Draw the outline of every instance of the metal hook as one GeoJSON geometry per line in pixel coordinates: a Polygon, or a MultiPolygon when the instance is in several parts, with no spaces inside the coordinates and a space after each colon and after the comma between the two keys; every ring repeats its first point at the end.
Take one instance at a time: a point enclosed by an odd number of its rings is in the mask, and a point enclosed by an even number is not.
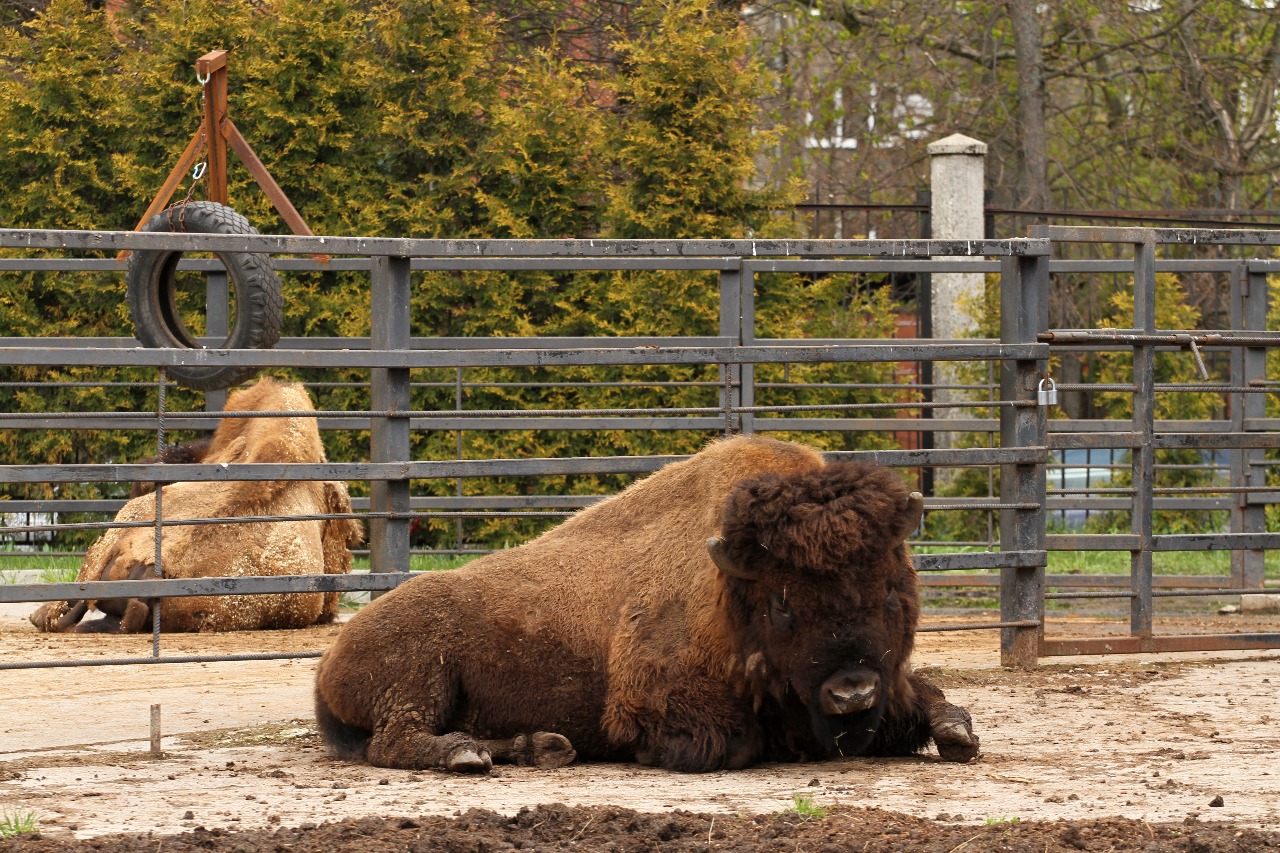
{"type": "Polygon", "coordinates": [[[191,178],[195,181],[199,181],[205,174],[207,167],[207,161],[203,161],[195,165],[191,178]]]}
{"type": "Polygon", "coordinates": [[[202,87],[207,85],[211,77],[211,73],[202,76],[197,70],[196,77],[198,82],[202,87]]]}

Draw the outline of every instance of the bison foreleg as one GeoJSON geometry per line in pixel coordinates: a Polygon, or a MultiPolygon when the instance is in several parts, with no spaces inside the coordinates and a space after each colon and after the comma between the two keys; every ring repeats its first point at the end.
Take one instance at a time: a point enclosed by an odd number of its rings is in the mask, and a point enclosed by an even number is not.
{"type": "Polygon", "coordinates": [[[971,715],[964,708],[944,701],[929,706],[928,711],[931,735],[941,758],[948,761],[963,762],[971,761],[979,756],[979,737],[973,732],[971,715]]]}
{"type": "Polygon", "coordinates": [[[85,615],[88,606],[87,601],[50,602],[42,605],[29,616],[29,620],[40,632],[54,632],[59,633],[66,632],[75,627],[85,615]]]}
{"type": "Polygon", "coordinates": [[[139,599],[111,599],[109,605],[110,609],[99,607],[105,615],[100,619],[80,622],[71,632],[78,633],[143,633],[150,620],[151,609],[146,601],[139,599]]]}
{"type": "Polygon", "coordinates": [[[482,740],[477,742],[483,750],[487,750],[495,763],[499,762],[548,769],[563,767],[573,762],[576,757],[576,751],[568,739],[560,734],[544,732],[536,732],[528,735],[522,734],[509,739],[482,740]]]}
{"type": "Polygon", "coordinates": [[[967,762],[979,757],[979,737],[973,732],[972,719],[965,708],[947,702],[942,690],[914,673],[910,678],[918,700],[924,709],[931,737],[941,758],[946,761],[967,762]]]}
{"type": "Polygon", "coordinates": [[[910,754],[924,747],[929,739],[933,741],[941,758],[946,761],[967,762],[979,756],[979,737],[973,732],[972,719],[965,709],[947,701],[943,691],[917,674],[909,676],[916,700],[904,711],[888,713],[882,723],[871,752],[878,754],[910,754]]]}
{"type": "Polygon", "coordinates": [[[479,741],[462,732],[453,732],[441,735],[434,734],[417,724],[400,725],[386,723],[372,733],[368,748],[368,761],[376,766],[404,769],[439,769],[463,773],[488,773],[492,765],[492,757],[483,740],[479,741]]]}
{"type": "MultiPolygon", "coordinates": [[[[75,631],[83,633],[141,633],[147,627],[151,611],[150,605],[143,600],[135,598],[112,598],[98,600],[96,604],[98,610],[104,614],[104,618],[96,622],[81,623],[75,631]]],[[[150,567],[142,563],[132,566],[125,580],[139,580],[146,575],[150,567]]]]}

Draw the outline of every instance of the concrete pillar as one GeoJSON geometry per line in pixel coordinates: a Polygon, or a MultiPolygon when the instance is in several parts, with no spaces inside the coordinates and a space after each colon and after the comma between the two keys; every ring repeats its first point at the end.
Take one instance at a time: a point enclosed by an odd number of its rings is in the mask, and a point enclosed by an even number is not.
{"type": "MultiPolygon", "coordinates": [[[[985,143],[957,133],[929,145],[927,149],[931,159],[931,236],[936,239],[982,240],[984,236],[985,155],[988,147],[985,143]]],[[[981,304],[984,273],[932,273],[931,280],[932,336],[937,339],[958,339],[971,336],[978,322],[971,312],[981,304]]],[[[953,385],[982,377],[965,377],[958,363],[936,363],[933,372],[934,381],[940,385],[953,385]]],[[[973,397],[968,393],[940,388],[934,394],[935,402],[955,402],[973,397]]],[[[972,416],[974,412],[964,409],[939,409],[933,416],[940,419],[972,416]]],[[[952,447],[954,435],[947,433],[936,433],[935,447],[952,447]]]]}

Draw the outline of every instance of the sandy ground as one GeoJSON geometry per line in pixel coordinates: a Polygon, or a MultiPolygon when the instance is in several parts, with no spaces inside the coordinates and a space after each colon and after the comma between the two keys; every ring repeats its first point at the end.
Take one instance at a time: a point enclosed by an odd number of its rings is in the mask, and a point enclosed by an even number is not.
{"type": "MultiPolygon", "coordinates": [[[[503,767],[486,779],[386,770],[330,760],[320,747],[310,714],[314,660],[17,670],[0,672],[0,813],[35,812],[46,835],[86,837],[119,832],[175,833],[192,829],[297,826],[360,816],[451,815],[476,806],[508,814],[540,804],[616,805],[645,812],[674,810],[767,815],[792,807],[797,791],[820,805],[870,806],[925,818],[979,825],[1005,820],[1125,817],[1149,821],[1181,821],[1192,815],[1257,828],[1280,829],[1280,652],[1234,652],[1049,659],[1032,673],[1002,670],[994,632],[921,633],[914,661],[972,713],[984,755],[967,766],[940,762],[933,755],[891,760],[854,759],[691,776],[628,765],[582,765],[551,771],[503,767]],[[156,758],[148,752],[150,705],[161,705],[164,754],[156,758]]],[[[31,605],[0,606],[0,660],[6,662],[148,655],[151,638],[38,636],[24,620],[31,605]]],[[[163,654],[321,650],[330,643],[336,627],[300,631],[164,637],[163,654]]],[[[1094,620],[1065,618],[1053,635],[1095,635],[1105,628],[1094,620]]],[[[1276,616],[1270,622],[1232,630],[1276,630],[1276,616]]]]}

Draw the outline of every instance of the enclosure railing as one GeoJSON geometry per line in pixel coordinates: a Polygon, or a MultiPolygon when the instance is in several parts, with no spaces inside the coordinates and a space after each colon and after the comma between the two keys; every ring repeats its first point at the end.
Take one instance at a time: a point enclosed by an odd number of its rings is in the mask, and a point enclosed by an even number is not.
{"type": "MultiPolygon", "coordinates": [[[[999,510],[1009,518],[1006,547],[1000,552],[925,555],[917,561],[922,572],[989,568],[1011,573],[1010,589],[1033,588],[1044,570],[1042,503],[1032,484],[1044,477],[1043,415],[1034,402],[1034,378],[1042,369],[1047,347],[1034,341],[1035,328],[1018,328],[1012,341],[759,341],[755,339],[754,296],[757,269],[820,272],[856,268],[859,258],[893,264],[895,259],[998,257],[1019,301],[1043,273],[1046,241],[675,241],[469,241],[0,230],[0,247],[36,250],[105,251],[161,249],[188,252],[253,252],[337,257],[334,266],[362,259],[369,269],[371,330],[366,349],[294,340],[275,350],[145,350],[90,340],[79,346],[8,340],[0,349],[0,365],[156,367],[162,390],[165,367],[246,364],[266,367],[355,368],[370,371],[370,410],[316,413],[330,425],[370,429],[369,461],[316,464],[158,465],[0,465],[0,483],[301,480],[369,481],[369,534],[369,575],[177,579],[0,586],[0,600],[17,601],[314,591],[387,590],[408,578],[413,479],[648,472],[671,460],[664,456],[543,459],[412,460],[410,438],[413,428],[457,428],[474,425],[581,429],[653,427],[740,432],[770,427],[763,415],[853,409],[844,403],[781,407],[755,405],[752,374],[756,365],[988,360],[1005,364],[1005,396],[986,404],[1010,423],[1004,446],[995,448],[882,450],[832,454],[901,466],[1003,465],[1011,481],[1028,480],[1019,500],[974,500],[975,509],[999,510]],[[412,336],[411,275],[414,269],[690,269],[715,271],[719,280],[720,334],[713,339],[576,339],[415,341],[412,336]],[[716,406],[666,411],[609,410],[539,411],[413,411],[410,405],[411,371],[428,368],[539,367],[562,366],[717,365],[721,400],[716,406]]],[[[149,425],[160,431],[218,416],[218,412],[168,414],[161,389],[155,414],[117,413],[9,414],[3,427],[79,422],[104,427],[149,425]]],[[[1003,630],[1011,653],[1033,654],[1038,621],[1034,594],[1021,594],[1022,606],[984,626],[1003,630]]],[[[152,662],[196,659],[159,656],[158,620],[151,657],[127,660],[152,662]]],[[[72,258],[34,259],[50,270],[73,269],[72,258]]],[[[834,423],[802,425],[789,418],[778,429],[830,428],[834,423]]],[[[4,265],[26,269],[31,259],[5,259],[4,265]]],[[[177,522],[163,520],[161,509],[156,533],[177,522]]]]}
{"type": "MultiPolygon", "coordinates": [[[[1046,549],[1109,547],[1143,553],[1142,533],[1101,539],[1084,534],[1046,536],[1046,511],[1135,507],[1135,514],[1171,507],[1231,507],[1233,526],[1264,531],[1259,509],[1268,498],[1256,465],[1233,459],[1233,477],[1253,476],[1252,484],[1217,493],[1154,489],[1147,497],[1135,472],[1133,492],[1047,489],[1048,452],[1087,447],[1136,448],[1146,412],[1152,437],[1171,426],[1191,435],[1206,425],[1157,423],[1143,400],[1126,430],[1049,417],[1036,392],[1048,374],[1050,348],[1115,347],[1116,340],[1067,341],[1069,330],[1050,330],[1048,304],[1052,276],[1085,271],[1154,276],[1155,270],[1240,269],[1242,261],[1180,258],[1094,261],[1050,260],[1050,233],[1030,240],[982,241],[577,241],[427,240],[0,230],[0,248],[86,252],[153,249],[333,256],[326,266],[305,258],[276,257],[280,271],[325,269],[369,272],[372,326],[369,338],[291,338],[271,350],[142,350],[132,338],[0,339],[0,366],[147,366],[248,364],[282,368],[356,368],[369,371],[370,409],[314,413],[323,429],[371,430],[369,461],[300,465],[0,465],[0,483],[194,481],[285,479],[368,481],[372,497],[353,504],[370,527],[370,574],[0,585],[0,601],[371,590],[389,590],[409,577],[410,523],[420,518],[565,514],[597,499],[570,495],[412,495],[413,480],[487,477],[646,473],[678,456],[587,457],[551,459],[412,459],[410,437],[413,430],[617,429],[795,433],[862,431],[928,436],[938,433],[987,433],[996,447],[932,447],[928,439],[898,450],[833,452],[831,458],[860,458],[917,470],[980,468],[999,472],[999,487],[984,497],[927,497],[927,511],[995,515],[1001,529],[975,553],[930,553],[916,556],[923,583],[999,584],[1001,613],[998,622],[959,622],[924,630],[999,628],[1004,663],[1027,666],[1043,655],[1120,650],[1120,645],[1044,638],[1044,602],[1115,594],[1102,579],[1046,576],[1046,549]],[[414,338],[410,278],[418,270],[708,270],[717,280],[719,335],[621,338],[414,338]],[[757,337],[756,300],[760,277],[781,272],[811,276],[869,272],[911,276],[948,270],[1000,275],[1001,339],[927,340],[768,339],[757,337]],[[545,367],[667,365],[716,366],[716,376],[701,383],[720,397],[714,406],[657,409],[467,410],[460,399],[464,372],[493,367],[545,367]],[[761,365],[885,363],[930,364],[939,360],[995,365],[1000,376],[963,405],[988,416],[928,419],[898,416],[936,410],[924,387],[923,400],[888,404],[826,402],[797,406],[759,404],[758,391],[782,384],[756,379],[761,365]],[[413,411],[409,401],[412,371],[453,370],[459,395],[453,410],[413,411]],[[1046,592],[1096,582],[1102,592],[1046,592]]],[[[207,412],[85,412],[0,414],[0,429],[210,429],[222,415],[220,394],[210,391],[207,412]]],[[[1146,562],[1136,558],[1128,592],[1147,621],[1137,621],[1132,649],[1171,648],[1202,641],[1157,639],[1150,631],[1151,601],[1170,591],[1159,583],[1196,587],[1200,579],[1151,578],[1149,551],[1146,562]]],[[[1271,541],[1204,539],[1241,550],[1231,588],[1202,591],[1255,593],[1263,586],[1260,550],[1271,541]]],[[[122,270],[120,261],[76,257],[0,258],[0,276],[6,270],[122,270]]],[[[216,262],[191,259],[181,266],[205,272],[210,283],[208,335],[225,331],[226,280],[216,262]]],[[[7,509],[28,512],[113,512],[123,501],[12,501],[7,509]]],[[[1217,439],[1263,428],[1260,394],[1219,390],[1255,401],[1254,409],[1232,408],[1240,422],[1211,425],[1217,439]]],[[[1276,643],[1275,635],[1239,635],[1206,640],[1209,648],[1276,643]]],[[[1266,380],[1255,341],[1249,377],[1229,382],[1230,389],[1266,380]]],[[[1254,262],[1243,279],[1265,294],[1266,262],[1254,262]]],[[[1200,548],[1200,544],[1150,537],[1151,546],[1200,548]]],[[[148,662],[178,662],[192,657],[159,656],[158,632],[148,662]]],[[[1191,346],[1179,338],[1148,343],[1149,348],[1191,346]]],[[[0,663],[0,668],[81,663],[0,663]]],[[[1198,350],[1222,346],[1192,337],[1198,350]]]]}

